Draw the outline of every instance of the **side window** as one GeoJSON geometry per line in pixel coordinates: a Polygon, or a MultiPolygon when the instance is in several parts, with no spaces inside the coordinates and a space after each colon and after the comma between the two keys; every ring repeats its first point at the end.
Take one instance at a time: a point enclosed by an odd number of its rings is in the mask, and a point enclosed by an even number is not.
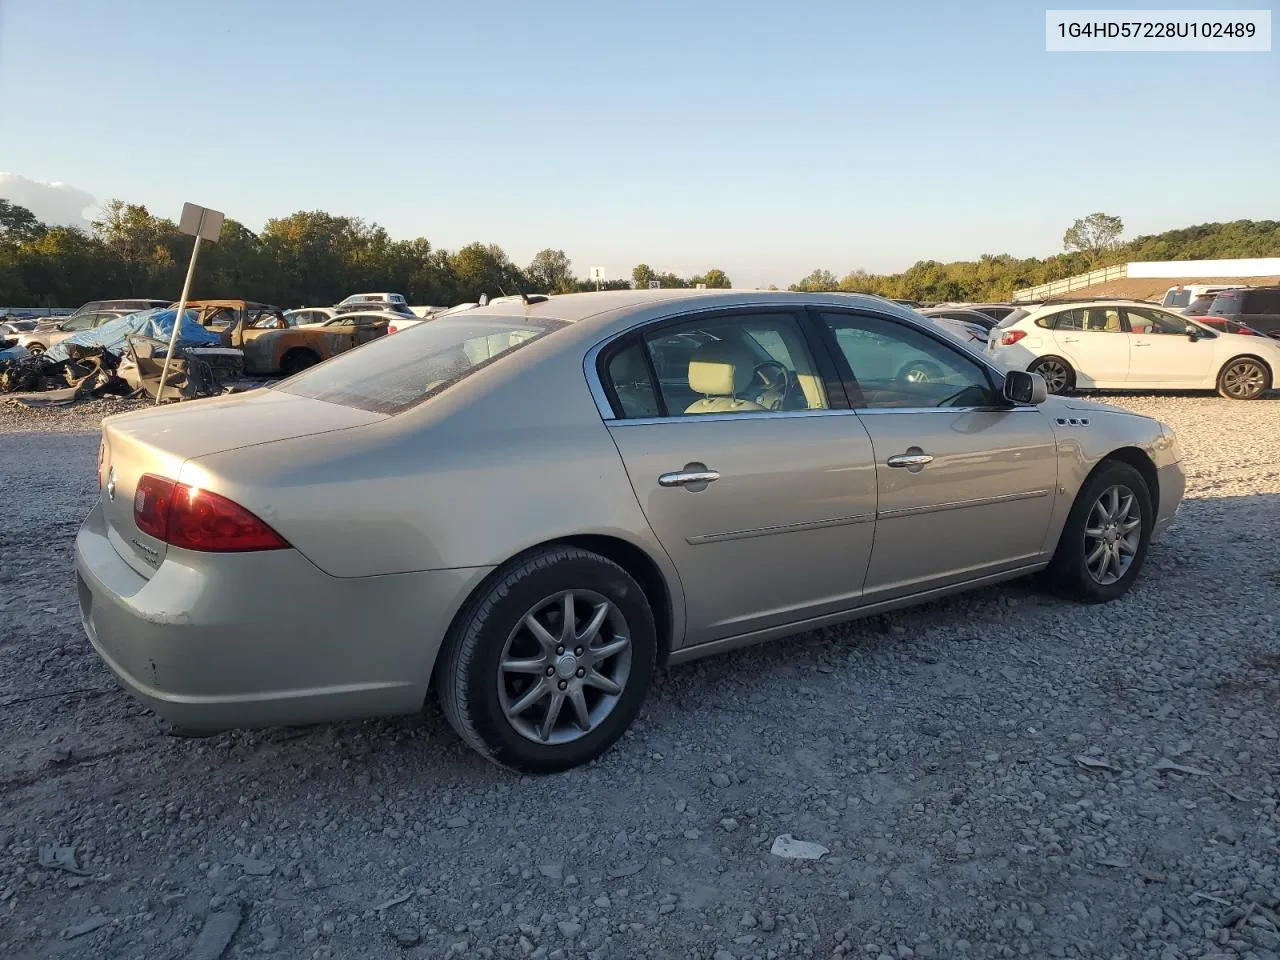
{"type": "Polygon", "coordinates": [[[1280,291],[1250,291],[1245,294],[1243,313],[1251,315],[1265,315],[1280,314],[1280,291]]]}
{"type": "Polygon", "coordinates": [[[1185,336],[1185,332],[1188,325],[1184,319],[1157,311],[1130,308],[1126,310],[1130,331],[1136,334],[1167,335],[1185,336]]]}
{"type": "Polygon", "coordinates": [[[961,351],[907,325],[869,316],[840,314],[822,314],[862,393],[861,406],[865,408],[913,408],[991,406],[1001,403],[985,369],[961,351]]]}
{"type": "Polygon", "coordinates": [[[1049,320],[1054,331],[1080,331],[1084,329],[1085,319],[1085,311],[1076,309],[1062,311],[1049,316],[1049,320]]]}
{"type": "MultiPolygon", "coordinates": [[[[1045,329],[1053,330],[1058,326],[1065,314],[1060,312],[1061,313],[1052,313],[1038,317],[1034,322],[1036,326],[1045,329]]],[[[1066,311],[1067,315],[1073,311],[1066,311]]]]}
{"type": "Polygon", "coordinates": [[[67,331],[82,331],[90,329],[96,325],[97,313],[85,313],[63,324],[62,330],[67,331]]]}
{"type": "Polygon", "coordinates": [[[1124,332],[1120,316],[1120,311],[1114,308],[1092,307],[1084,309],[1080,312],[1084,315],[1084,330],[1088,332],[1096,332],[1119,333],[1124,332]]]}
{"type": "Polygon", "coordinates": [[[620,416],[630,419],[654,417],[661,415],[648,367],[644,355],[644,349],[640,343],[635,342],[612,354],[606,366],[606,378],[617,398],[620,416]]]}
{"type": "Polygon", "coordinates": [[[795,317],[789,313],[737,315],[703,319],[662,328],[642,337],[659,379],[657,386],[663,411],[668,416],[777,412],[826,409],[828,405],[822,381],[795,317]]]}

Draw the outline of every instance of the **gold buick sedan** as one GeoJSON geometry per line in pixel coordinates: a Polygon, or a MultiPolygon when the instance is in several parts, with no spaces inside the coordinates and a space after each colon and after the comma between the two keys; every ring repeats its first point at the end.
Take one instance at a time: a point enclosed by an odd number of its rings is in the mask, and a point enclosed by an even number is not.
{"type": "Polygon", "coordinates": [[[83,625],[96,651],[131,693],[182,729],[204,731],[418,712],[432,689],[464,741],[498,764],[536,774],[572,768],[605,752],[634,720],[657,667],[1036,573],[1054,590],[1087,603],[1119,599],[1135,583],[1151,541],[1172,522],[1185,488],[1175,434],[1157,421],[1085,400],[1047,396],[1043,379],[1021,371],[1005,372],[919,314],[881,298],[837,294],[650,290],[530,297],[455,312],[341,355],[266,389],[106,418],[99,457],[100,496],[77,536],[76,564],[83,625]]]}

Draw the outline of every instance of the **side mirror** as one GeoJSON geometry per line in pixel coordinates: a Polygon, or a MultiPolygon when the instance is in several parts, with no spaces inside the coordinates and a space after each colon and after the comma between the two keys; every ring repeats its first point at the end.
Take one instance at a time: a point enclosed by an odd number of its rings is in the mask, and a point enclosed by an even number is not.
{"type": "Polygon", "coordinates": [[[1023,405],[1027,404],[1036,405],[1044,403],[1049,395],[1046,381],[1041,375],[1022,371],[1009,371],[1005,374],[1004,387],[1004,398],[1014,404],[1023,405]]]}
{"type": "Polygon", "coordinates": [[[1186,336],[1192,341],[1197,341],[1200,337],[1201,333],[1200,329],[1192,325],[1188,324],[1185,329],[1186,336]]]}

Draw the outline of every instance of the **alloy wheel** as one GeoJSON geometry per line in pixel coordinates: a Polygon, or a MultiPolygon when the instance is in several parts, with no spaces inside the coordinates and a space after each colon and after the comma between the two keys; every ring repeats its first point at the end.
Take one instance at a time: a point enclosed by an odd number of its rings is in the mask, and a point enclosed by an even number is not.
{"type": "Polygon", "coordinates": [[[1103,491],[1090,508],[1084,532],[1085,565],[1091,578],[1100,585],[1114,584],[1125,576],[1133,562],[1141,541],[1143,522],[1138,498],[1128,486],[1114,485],[1103,491]]]}
{"type": "Polygon", "coordinates": [[[1224,392],[1233,398],[1252,398],[1261,393],[1265,387],[1266,375],[1260,364],[1250,360],[1242,360],[1231,364],[1223,373],[1222,383],[1224,392]]]}
{"type": "Polygon", "coordinates": [[[1062,362],[1055,360],[1044,360],[1035,365],[1033,372],[1040,374],[1045,381],[1049,394],[1061,394],[1066,390],[1070,377],[1068,369],[1062,362]]]}
{"type": "Polygon", "coordinates": [[[522,737],[543,744],[562,744],[574,741],[596,729],[614,710],[626,686],[632,663],[631,631],[618,606],[600,594],[587,590],[568,590],[543,599],[526,612],[508,638],[500,656],[497,681],[499,702],[507,720],[522,737]]]}

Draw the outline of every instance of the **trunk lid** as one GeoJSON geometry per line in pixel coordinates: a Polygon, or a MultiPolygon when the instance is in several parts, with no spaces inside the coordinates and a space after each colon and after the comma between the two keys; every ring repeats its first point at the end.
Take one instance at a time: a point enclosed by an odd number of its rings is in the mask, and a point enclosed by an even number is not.
{"type": "Polygon", "coordinates": [[[182,465],[192,458],[285,439],[364,426],[386,419],[385,415],[270,390],[257,390],[249,393],[169,405],[154,409],[106,417],[103,422],[100,502],[108,529],[108,537],[121,558],[141,575],[150,578],[167,554],[167,544],[139,530],[134,518],[134,499],[140,477],[147,472],[180,481],[182,465]]]}

